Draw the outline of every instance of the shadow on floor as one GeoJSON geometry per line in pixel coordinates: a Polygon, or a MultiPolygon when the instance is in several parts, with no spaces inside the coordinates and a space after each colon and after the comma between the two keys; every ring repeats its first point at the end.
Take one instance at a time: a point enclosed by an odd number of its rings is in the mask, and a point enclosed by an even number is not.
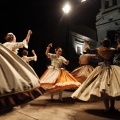
{"type": "Polygon", "coordinates": [[[30,105],[35,106],[46,106],[50,104],[56,105],[54,104],[58,105],[57,104],[61,105],[59,104],[63,105],[67,105],[74,104],[76,102],[84,102],[77,99],[74,99],[70,97],[65,97],[61,99],[63,100],[61,101],[57,99],[52,100],[50,99],[34,100],[34,101],[29,103],[30,105]]]}
{"type": "Polygon", "coordinates": [[[93,115],[102,117],[107,118],[109,118],[115,120],[120,120],[120,112],[115,112],[117,113],[114,112],[106,113],[105,114],[104,109],[89,109],[84,111],[86,112],[93,115]]]}
{"type": "Polygon", "coordinates": [[[49,100],[51,99],[47,100],[49,102],[58,103],[62,103],[65,104],[63,103],[68,104],[73,104],[77,102],[85,103],[85,102],[78,99],[74,99],[70,97],[65,97],[61,99],[64,101],[61,101],[57,99],[52,100],[54,101],[49,100]]]}
{"type": "Polygon", "coordinates": [[[0,115],[2,115],[12,111],[13,109],[13,107],[7,107],[3,109],[0,109],[0,115]]]}

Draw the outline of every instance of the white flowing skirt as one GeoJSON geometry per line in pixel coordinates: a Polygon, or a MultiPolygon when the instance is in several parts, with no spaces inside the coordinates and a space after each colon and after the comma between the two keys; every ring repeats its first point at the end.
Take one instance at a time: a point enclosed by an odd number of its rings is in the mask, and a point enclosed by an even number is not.
{"type": "Polygon", "coordinates": [[[110,69],[106,67],[107,68],[102,69],[102,67],[100,66],[96,67],[93,71],[84,82],[71,96],[73,98],[77,98],[84,101],[99,99],[103,98],[101,99],[107,98],[116,99],[120,97],[120,67],[115,65],[110,65],[110,69]]]}
{"type": "Polygon", "coordinates": [[[35,72],[31,67],[31,66],[22,60],[19,56],[15,54],[11,51],[5,47],[1,44],[0,45],[0,103],[3,109],[6,106],[13,106],[24,103],[34,99],[39,96],[45,92],[43,88],[40,86],[40,82],[38,77],[35,72]],[[6,102],[7,100],[7,104],[6,102]]]}

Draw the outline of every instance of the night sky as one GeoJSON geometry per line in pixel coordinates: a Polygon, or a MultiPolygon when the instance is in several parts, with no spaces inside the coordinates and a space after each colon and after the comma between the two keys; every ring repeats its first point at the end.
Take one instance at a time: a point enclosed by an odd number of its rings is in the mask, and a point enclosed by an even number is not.
{"type": "MultiPolygon", "coordinates": [[[[29,55],[32,55],[31,51],[33,48],[38,56],[38,61],[36,62],[31,62],[31,65],[39,76],[41,76],[46,69],[46,60],[45,51],[47,44],[49,44],[54,38],[54,36],[56,32],[57,27],[64,23],[65,16],[62,10],[62,8],[64,4],[67,0],[1,0],[0,3],[0,42],[3,43],[5,42],[5,38],[4,40],[5,35],[9,32],[13,32],[16,36],[18,42],[23,40],[26,36],[28,30],[30,29],[34,32],[33,33],[30,40],[29,47],[29,55]]],[[[81,25],[85,25],[95,30],[96,30],[95,24],[96,16],[99,11],[100,7],[100,0],[88,0],[84,3],[80,3],[80,0],[69,0],[72,5],[72,9],[69,15],[69,20],[70,24],[81,25]]],[[[20,57],[21,55],[22,48],[19,53],[20,57]]]]}

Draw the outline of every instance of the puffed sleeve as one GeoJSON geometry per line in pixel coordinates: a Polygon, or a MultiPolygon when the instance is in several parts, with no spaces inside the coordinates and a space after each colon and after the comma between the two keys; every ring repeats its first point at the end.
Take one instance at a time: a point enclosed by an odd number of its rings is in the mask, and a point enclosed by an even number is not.
{"type": "Polygon", "coordinates": [[[65,64],[67,60],[62,56],[61,55],[62,62],[65,64]]]}

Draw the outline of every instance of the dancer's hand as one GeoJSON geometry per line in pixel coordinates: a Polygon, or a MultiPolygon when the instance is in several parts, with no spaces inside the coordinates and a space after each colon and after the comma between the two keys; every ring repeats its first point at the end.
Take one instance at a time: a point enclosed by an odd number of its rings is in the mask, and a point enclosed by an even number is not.
{"type": "Polygon", "coordinates": [[[48,47],[52,47],[52,43],[51,42],[48,46],[48,47]]]}
{"type": "Polygon", "coordinates": [[[28,30],[28,33],[26,37],[26,42],[28,43],[30,39],[30,37],[32,33],[32,31],[30,30],[28,30]]]}
{"type": "Polygon", "coordinates": [[[31,35],[32,33],[32,31],[30,30],[28,30],[28,34],[31,35]]]}
{"type": "Polygon", "coordinates": [[[33,50],[32,49],[32,53],[35,54],[35,51],[33,50]]]}
{"type": "Polygon", "coordinates": [[[67,66],[69,64],[69,60],[68,59],[65,63],[67,66]]]}

